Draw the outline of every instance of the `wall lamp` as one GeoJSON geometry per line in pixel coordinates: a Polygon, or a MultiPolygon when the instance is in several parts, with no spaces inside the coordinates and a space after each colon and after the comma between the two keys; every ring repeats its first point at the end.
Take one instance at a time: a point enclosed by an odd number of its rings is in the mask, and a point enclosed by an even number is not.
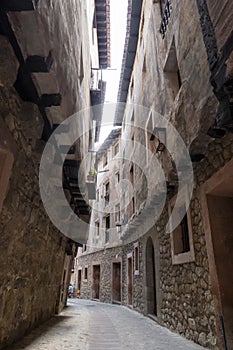
{"type": "Polygon", "coordinates": [[[166,148],[166,128],[161,128],[155,127],[151,136],[150,141],[154,141],[157,140],[156,151],[156,153],[161,152],[163,152],[166,148]]]}

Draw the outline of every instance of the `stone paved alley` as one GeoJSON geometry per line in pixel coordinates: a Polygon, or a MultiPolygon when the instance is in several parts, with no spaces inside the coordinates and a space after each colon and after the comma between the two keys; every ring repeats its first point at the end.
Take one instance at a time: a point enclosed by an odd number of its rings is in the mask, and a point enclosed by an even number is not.
{"type": "Polygon", "coordinates": [[[68,307],[63,312],[35,330],[21,341],[9,349],[14,350],[26,349],[31,350],[61,350],[65,349],[86,350],[145,350],[192,350],[205,349],[200,346],[179,336],[160,326],[152,320],[140,314],[125,307],[84,300],[74,299],[69,299],[68,307]]]}

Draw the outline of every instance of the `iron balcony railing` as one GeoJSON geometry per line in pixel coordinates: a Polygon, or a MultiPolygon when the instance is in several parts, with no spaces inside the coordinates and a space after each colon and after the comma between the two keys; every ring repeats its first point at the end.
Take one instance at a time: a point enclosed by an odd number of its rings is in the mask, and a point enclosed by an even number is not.
{"type": "Polygon", "coordinates": [[[171,0],[168,0],[165,6],[164,10],[161,24],[160,28],[160,32],[162,36],[163,40],[165,38],[165,34],[167,30],[167,28],[169,21],[170,15],[171,17],[172,7],[171,0]]]}

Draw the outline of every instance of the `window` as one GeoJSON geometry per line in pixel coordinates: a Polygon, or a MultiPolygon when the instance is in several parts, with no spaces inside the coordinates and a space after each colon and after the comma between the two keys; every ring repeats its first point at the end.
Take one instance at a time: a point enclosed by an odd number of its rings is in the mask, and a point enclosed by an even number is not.
{"type": "Polygon", "coordinates": [[[130,181],[132,185],[133,187],[134,185],[134,169],[133,164],[130,169],[130,181]]]}
{"type": "Polygon", "coordinates": [[[188,224],[187,215],[186,213],[180,224],[174,231],[173,235],[174,253],[176,255],[190,251],[189,235],[188,228],[188,224]]]}
{"type": "Polygon", "coordinates": [[[139,244],[138,242],[134,244],[134,271],[135,275],[138,275],[139,273],[139,244]]]}
{"type": "Polygon", "coordinates": [[[80,56],[80,61],[79,72],[79,76],[80,86],[84,78],[84,71],[83,56],[83,50],[81,45],[80,56]]]}
{"type": "Polygon", "coordinates": [[[153,130],[153,126],[152,113],[150,113],[146,126],[146,137],[147,155],[147,164],[149,167],[151,161],[152,153],[154,153],[154,147],[151,141],[151,138],[153,130]]]}
{"type": "Polygon", "coordinates": [[[84,252],[88,249],[86,249],[86,244],[83,244],[82,251],[83,252],[84,252]]]}
{"type": "Polygon", "coordinates": [[[113,148],[113,157],[117,155],[119,151],[119,143],[117,143],[113,148]]]}
{"type": "Polygon", "coordinates": [[[124,165],[125,161],[125,149],[123,151],[122,158],[122,162],[124,165]]]}
{"type": "Polygon", "coordinates": [[[130,218],[135,212],[135,200],[133,196],[134,190],[134,166],[132,165],[130,169],[130,182],[132,186],[131,193],[132,198],[130,202],[130,218]]]}
{"type": "Polygon", "coordinates": [[[119,223],[120,221],[120,204],[117,204],[115,207],[115,223],[119,223]]]}
{"type": "Polygon", "coordinates": [[[115,173],[115,177],[117,185],[120,181],[120,175],[119,171],[115,173]]]}
{"type": "Polygon", "coordinates": [[[109,182],[108,181],[105,185],[105,190],[104,194],[105,202],[105,206],[109,204],[110,194],[109,190],[110,190],[109,182]]]}
{"type": "Polygon", "coordinates": [[[165,77],[168,79],[169,89],[173,99],[176,97],[181,87],[182,83],[180,72],[178,64],[176,50],[174,37],[171,45],[168,55],[165,65],[164,71],[165,73],[165,77]]]}
{"type": "Polygon", "coordinates": [[[142,70],[142,86],[143,88],[146,78],[146,74],[147,70],[146,63],[146,55],[144,58],[142,70]]]}
{"type": "Polygon", "coordinates": [[[131,137],[132,145],[133,148],[134,146],[134,131],[131,137]]]}
{"type": "Polygon", "coordinates": [[[109,242],[109,238],[110,224],[110,215],[107,215],[105,218],[105,243],[108,243],[109,242]]]}
{"type": "Polygon", "coordinates": [[[135,132],[134,121],[135,115],[134,117],[134,112],[133,112],[131,120],[131,126],[130,135],[132,143],[132,147],[134,147],[134,140],[135,132]]]}
{"type": "Polygon", "coordinates": [[[84,270],[84,280],[87,281],[88,277],[88,267],[85,267],[84,270]]]}
{"type": "Polygon", "coordinates": [[[103,167],[107,165],[108,161],[107,157],[107,153],[106,152],[103,156],[103,167]]]}
{"type": "MultiPolygon", "coordinates": [[[[132,78],[130,88],[130,95],[132,98],[134,86],[134,78],[132,78]]],[[[124,126],[125,128],[125,123],[124,126]]]]}
{"type": "Polygon", "coordinates": [[[135,200],[133,196],[132,199],[130,203],[130,218],[135,212],[135,200]]]}
{"type": "MultiPolygon", "coordinates": [[[[171,233],[171,241],[172,263],[175,264],[179,264],[184,263],[191,262],[195,260],[193,243],[192,233],[192,229],[190,211],[185,209],[185,204],[180,204],[180,205],[176,203],[176,214],[182,219],[179,224],[171,233]],[[182,218],[184,211],[186,211],[186,215],[182,218]]],[[[175,199],[172,199],[169,208],[169,215],[171,216],[172,211],[175,203],[175,199]]]]}
{"type": "Polygon", "coordinates": [[[99,202],[99,188],[96,192],[96,201],[99,202]]]}
{"type": "Polygon", "coordinates": [[[99,221],[98,219],[95,223],[95,231],[96,237],[99,237],[100,225],[99,221]]]}

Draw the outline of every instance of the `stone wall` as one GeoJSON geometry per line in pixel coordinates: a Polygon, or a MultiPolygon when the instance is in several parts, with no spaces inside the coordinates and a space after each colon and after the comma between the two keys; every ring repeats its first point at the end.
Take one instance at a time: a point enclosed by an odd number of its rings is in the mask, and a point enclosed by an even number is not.
{"type": "MultiPolygon", "coordinates": [[[[168,196],[165,207],[158,221],[154,226],[150,228],[150,217],[154,214],[152,206],[141,222],[139,210],[126,229],[122,233],[123,246],[120,252],[122,260],[122,304],[128,305],[128,298],[127,255],[134,252],[134,243],[139,241],[140,253],[140,264],[139,275],[133,275],[133,308],[143,313],[148,314],[148,288],[146,262],[147,262],[146,249],[149,236],[154,243],[157,307],[156,320],[163,325],[200,344],[211,349],[222,349],[218,320],[219,316],[214,292],[211,283],[211,266],[208,254],[208,244],[204,225],[205,213],[201,205],[201,191],[200,187],[220,169],[231,160],[233,155],[232,134],[228,133],[222,138],[211,138],[208,134],[209,128],[215,126],[215,118],[218,104],[210,82],[211,73],[200,23],[200,16],[196,2],[181,1],[172,3],[172,10],[164,41],[159,32],[161,17],[159,2],[152,2],[148,0],[144,2],[143,8],[144,24],[139,42],[127,101],[129,105],[125,112],[122,133],[122,139],[130,139],[132,116],[134,112],[134,124],[146,127],[151,111],[155,110],[167,118],[177,128],[192,156],[200,154],[205,157],[199,162],[193,163],[194,175],[194,189],[190,207],[190,225],[194,251],[194,258],[179,264],[174,264],[172,260],[172,252],[171,235],[167,233],[165,229],[167,222],[171,197],[168,196]],[[171,80],[165,68],[169,54],[173,51],[175,47],[182,83],[176,96],[172,96],[171,80]],[[148,106],[148,115],[143,115],[138,105],[148,106]]],[[[148,194],[142,171],[136,170],[137,176],[134,183],[134,192],[136,199],[136,209],[138,210],[148,194]]],[[[133,151],[134,144],[126,150],[126,158],[137,164],[141,161],[143,171],[148,172],[152,179],[156,177],[156,169],[151,169],[151,164],[147,164],[144,154],[137,158],[137,153],[133,151]]],[[[115,250],[108,250],[106,259],[102,251],[79,257],[79,264],[83,264],[84,259],[89,262],[98,261],[109,267],[110,261],[114,259],[115,250]]],[[[145,130],[135,131],[135,140],[146,147],[145,130]]],[[[105,289],[110,291],[111,277],[108,272],[103,282],[105,289]]],[[[122,164],[121,176],[129,180],[130,176],[128,168],[122,164]]],[[[168,162],[168,158],[166,152],[158,156],[158,160],[168,162]]],[[[102,301],[109,302],[110,298],[108,293],[102,301]]],[[[213,0],[213,8],[217,6],[213,0]]],[[[88,291],[85,296],[90,296],[88,291]]]]}
{"type": "Polygon", "coordinates": [[[94,253],[84,253],[78,257],[78,268],[82,270],[81,291],[81,298],[92,299],[93,297],[92,291],[93,277],[93,264],[100,264],[100,296],[99,300],[102,302],[106,302],[111,303],[112,297],[111,288],[112,288],[111,284],[112,276],[112,261],[118,257],[122,256],[122,247],[117,247],[115,248],[107,248],[94,253]],[[84,270],[86,266],[88,269],[88,276],[87,281],[84,281],[84,270]]]}
{"type": "MultiPolygon", "coordinates": [[[[17,66],[17,61],[6,38],[1,36],[0,41],[4,48],[1,52],[0,97],[0,118],[1,132],[0,149],[13,155],[13,165],[7,175],[7,188],[0,215],[0,263],[1,267],[0,284],[1,305],[0,310],[0,348],[4,348],[39,323],[49,318],[58,310],[60,302],[60,292],[67,239],[60,234],[51,223],[44,210],[40,198],[38,180],[38,171],[40,155],[37,148],[37,141],[41,135],[43,127],[43,122],[36,106],[21,100],[12,86],[16,78],[17,66]]],[[[65,294],[60,304],[65,305],[66,298],[65,294]]]]}

